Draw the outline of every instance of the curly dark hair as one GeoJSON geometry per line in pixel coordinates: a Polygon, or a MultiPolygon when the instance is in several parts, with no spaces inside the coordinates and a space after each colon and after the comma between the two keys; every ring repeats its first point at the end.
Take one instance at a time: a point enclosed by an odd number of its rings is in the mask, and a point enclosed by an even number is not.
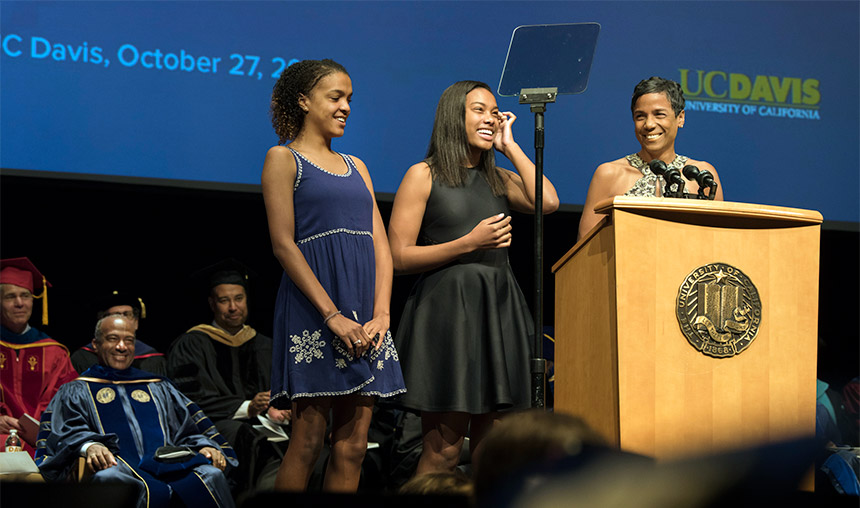
{"type": "Polygon", "coordinates": [[[633,112],[637,100],[643,95],[651,93],[665,93],[670,101],[675,116],[678,116],[685,106],[685,100],[682,88],[677,82],[659,77],[654,76],[644,80],[640,81],[634,89],[631,104],[631,112],[633,112]]]}
{"type": "MultiPolygon", "coordinates": [[[[493,93],[487,84],[477,81],[459,81],[448,87],[443,93],[437,106],[432,133],[426,156],[424,160],[430,168],[433,179],[447,186],[456,187],[464,185],[468,174],[467,170],[463,165],[469,155],[469,146],[465,126],[466,95],[477,88],[483,88],[493,93]]],[[[506,196],[506,188],[501,172],[496,168],[493,149],[482,152],[477,168],[483,173],[495,196],[506,196]]]]}
{"type": "Polygon", "coordinates": [[[305,60],[294,63],[284,70],[274,85],[270,107],[271,118],[272,124],[279,138],[279,143],[283,144],[297,136],[303,125],[305,113],[299,106],[298,101],[301,95],[308,96],[316,84],[324,77],[330,74],[340,72],[348,75],[346,69],[338,63],[330,59],[321,60],[305,60]]]}

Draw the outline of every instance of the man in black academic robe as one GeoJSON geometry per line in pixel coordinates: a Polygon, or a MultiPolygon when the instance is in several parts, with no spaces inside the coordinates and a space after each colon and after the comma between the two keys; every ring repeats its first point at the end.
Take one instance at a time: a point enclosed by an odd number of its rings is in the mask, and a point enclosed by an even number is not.
{"type": "Polygon", "coordinates": [[[204,270],[209,290],[209,304],[214,316],[213,323],[196,325],[176,339],[168,351],[168,374],[185,394],[197,403],[215,423],[216,427],[234,447],[239,457],[240,466],[230,478],[237,494],[256,488],[266,489],[273,486],[274,474],[281,458],[279,451],[269,443],[265,435],[252,427],[259,424],[258,415],[280,423],[289,418],[288,413],[269,409],[270,372],[272,359],[272,339],[258,333],[245,323],[248,317],[247,270],[239,262],[227,261],[204,270]]]}

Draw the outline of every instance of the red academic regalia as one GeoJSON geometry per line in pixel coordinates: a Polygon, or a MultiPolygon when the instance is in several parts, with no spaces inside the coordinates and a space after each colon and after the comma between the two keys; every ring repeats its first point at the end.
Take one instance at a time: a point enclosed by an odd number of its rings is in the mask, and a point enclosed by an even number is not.
{"type": "MultiPolygon", "coordinates": [[[[3,327],[0,342],[0,414],[19,418],[25,413],[38,420],[60,386],[76,378],[78,374],[72,366],[67,348],[33,327],[23,334],[14,334],[3,327]]],[[[35,450],[22,440],[25,450],[33,455],[35,450]]],[[[0,433],[0,446],[4,443],[7,435],[0,433]]]]}

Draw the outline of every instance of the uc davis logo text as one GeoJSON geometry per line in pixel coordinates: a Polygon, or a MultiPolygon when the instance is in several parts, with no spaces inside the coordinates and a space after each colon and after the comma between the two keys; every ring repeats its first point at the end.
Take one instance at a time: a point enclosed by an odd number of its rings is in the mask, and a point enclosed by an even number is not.
{"type": "Polygon", "coordinates": [[[680,83],[687,99],[687,109],[718,113],[738,114],[820,120],[819,107],[821,97],[818,79],[810,78],[784,77],[768,75],[757,75],[752,77],[742,73],[729,73],[717,70],[706,71],[702,70],[680,69],[680,83]]]}

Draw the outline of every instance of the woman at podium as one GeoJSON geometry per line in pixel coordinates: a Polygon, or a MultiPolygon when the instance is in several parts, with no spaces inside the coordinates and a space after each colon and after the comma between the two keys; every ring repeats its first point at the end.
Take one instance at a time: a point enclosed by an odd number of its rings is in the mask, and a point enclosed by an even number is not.
{"type": "MultiPolygon", "coordinates": [[[[658,77],[652,77],[638,83],[634,89],[631,105],[635,136],[641,147],[638,152],[598,166],[590,183],[578,231],[578,239],[582,237],[596,225],[600,218],[594,211],[594,206],[601,201],[618,195],[663,197],[666,192],[666,181],[648,168],[651,161],[660,160],[670,169],[681,171],[686,166],[694,166],[700,171],[710,172],[716,185],[715,200],[723,200],[723,193],[717,172],[711,164],[680,155],[675,152],[675,140],[679,129],[683,128],[685,120],[685,101],[681,87],[677,82],[658,77]]],[[[699,184],[694,180],[685,181],[685,190],[692,194],[699,192],[699,184]]]]}
{"type": "MultiPolygon", "coordinates": [[[[395,269],[402,273],[422,273],[407,301],[395,339],[408,389],[402,404],[422,412],[423,450],[416,474],[455,469],[465,437],[469,433],[472,453],[503,410],[527,408],[530,400],[528,363],[533,325],[530,312],[508,264],[507,249],[511,241],[510,209],[533,214],[535,193],[535,167],[514,140],[511,127],[516,118],[511,112],[499,112],[493,93],[485,83],[464,81],[451,85],[440,97],[426,159],[408,169],[396,194],[389,227],[395,269]],[[493,151],[498,150],[513,164],[515,172],[496,167],[493,151]]],[[[543,178],[543,211],[548,214],[558,208],[558,197],[550,180],[543,178]]]]}

